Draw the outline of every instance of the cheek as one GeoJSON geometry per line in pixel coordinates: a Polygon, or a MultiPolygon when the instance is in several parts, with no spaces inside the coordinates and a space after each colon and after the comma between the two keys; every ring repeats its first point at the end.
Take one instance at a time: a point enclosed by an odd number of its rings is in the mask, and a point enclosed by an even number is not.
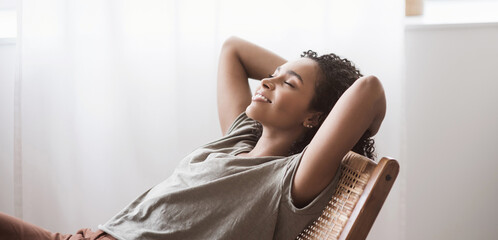
{"type": "Polygon", "coordinates": [[[301,109],[305,108],[308,104],[309,100],[308,94],[305,94],[301,92],[294,93],[292,92],[288,92],[284,93],[280,94],[282,95],[277,96],[278,99],[282,105],[296,109],[301,109]]]}
{"type": "Polygon", "coordinates": [[[302,115],[306,113],[308,109],[308,106],[307,101],[300,96],[294,95],[282,95],[277,98],[278,104],[275,105],[276,111],[286,115],[291,118],[298,117],[302,117],[302,115]]]}

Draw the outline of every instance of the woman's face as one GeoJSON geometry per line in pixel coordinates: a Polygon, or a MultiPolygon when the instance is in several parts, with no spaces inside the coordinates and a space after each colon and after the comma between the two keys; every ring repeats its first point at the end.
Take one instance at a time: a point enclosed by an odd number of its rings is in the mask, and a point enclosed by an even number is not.
{"type": "Polygon", "coordinates": [[[319,72],[318,64],[314,61],[308,58],[302,58],[297,60],[288,62],[277,68],[273,74],[269,78],[262,79],[253,96],[251,104],[246,108],[246,114],[251,118],[259,122],[264,126],[284,130],[288,130],[295,129],[302,130],[303,122],[314,113],[309,108],[310,103],[315,93],[315,85],[319,72]]]}

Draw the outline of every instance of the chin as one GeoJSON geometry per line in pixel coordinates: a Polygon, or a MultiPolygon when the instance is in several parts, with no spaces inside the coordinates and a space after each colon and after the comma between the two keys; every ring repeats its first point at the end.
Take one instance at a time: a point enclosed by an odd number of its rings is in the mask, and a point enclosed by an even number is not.
{"type": "Polygon", "coordinates": [[[258,109],[251,105],[249,105],[246,109],[245,111],[247,116],[252,119],[259,122],[262,120],[261,116],[265,114],[260,111],[258,111],[258,109]]]}
{"type": "Polygon", "coordinates": [[[250,118],[255,120],[257,120],[253,118],[256,117],[253,115],[255,115],[253,107],[251,105],[247,106],[247,107],[245,111],[246,115],[250,118]]]}

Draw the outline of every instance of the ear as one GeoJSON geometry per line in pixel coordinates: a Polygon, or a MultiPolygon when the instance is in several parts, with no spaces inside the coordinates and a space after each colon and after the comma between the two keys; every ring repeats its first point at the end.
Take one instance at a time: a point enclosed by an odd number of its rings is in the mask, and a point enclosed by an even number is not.
{"type": "Polygon", "coordinates": [[[322,119],[322,118],[324,114],[321,112],[312,112],[308,114],[304,122],[303,121],[303,126],[307,127],[308,128],[317,127],[322,119]]]}

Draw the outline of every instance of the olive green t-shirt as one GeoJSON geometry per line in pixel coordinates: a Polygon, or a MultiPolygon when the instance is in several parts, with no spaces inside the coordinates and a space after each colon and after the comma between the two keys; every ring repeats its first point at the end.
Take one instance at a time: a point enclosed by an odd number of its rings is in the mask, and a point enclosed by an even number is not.
{"type": "Polygon", "coordinates": [[[253,130],[256,122],[242,112],[229,129],[227,135],[196,150],[182,160],[169,178],[145,192],[105,224],[98,227],[118,239],[179,239],[183,240],[240,239],[264,240],[269,239],[293,239],[310,223],[318,217],[335,189],[337,176],[310,204],[300,209],[293,205],[290,192],[292,180],[303,153],[290,156],[242,157],[236,155],[242,152],[249,152],[254,146],[257,140],[253,130]]]}

